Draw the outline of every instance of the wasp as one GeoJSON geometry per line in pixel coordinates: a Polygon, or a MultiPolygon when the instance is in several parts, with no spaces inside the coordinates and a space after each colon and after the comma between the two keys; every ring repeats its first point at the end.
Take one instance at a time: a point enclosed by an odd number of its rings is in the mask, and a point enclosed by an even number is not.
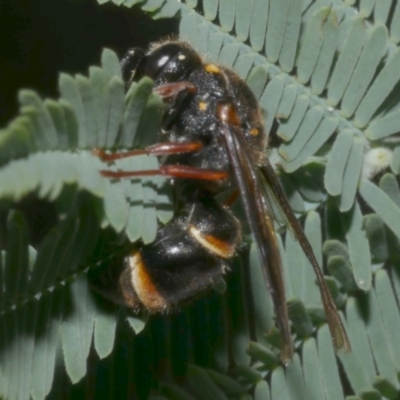
{"type": "Polygon", "coordinates": [[[153,45],[147,53],[138,47],[130,50],[121,62],[123,78],[127,84],[147,76],[154,81],[154,91],[160,95],[165,103],[160,142],[142,149],[125,152],[107,153],[98,149],[94,151],[104,162],[142,154],[154,155],[160,158],[160,169],[145,171],[100,171],[103,176],[116,179],[160,175],[170,179],[179,192],[180,205],[172,220],[159,229],[154,243],[138,246],[127,255],[118,267],[113,267],[112,282],[102,286],[97,282],[96,289],[116,302],[136,310],[143,308],[153,312],[169,310],[194,297],[210,286],[227,270],[229,262],[241,241],[241,225],[230,210],[232,199],[240,197],[246,218],[259,251],[265,283],[272,296],[278,327],[281,333],[281,360],[286,363],[292,358],[293,351],[281,262],[272,215],[267,206],[264,181],[279,204],[293,231],[315,271],[327,319],[335,348],[349,350],[350,346],[345,330],[310,244],[292,210],[276,175],[266,155],[267,140],[260,107],[248,85],[233,70],[211,63],[206,63],[194,49],[183,41],[169,41],[153,45]],[[215,196],[228,189],[232,189],[231,199],[221,205],[215,196]]]}

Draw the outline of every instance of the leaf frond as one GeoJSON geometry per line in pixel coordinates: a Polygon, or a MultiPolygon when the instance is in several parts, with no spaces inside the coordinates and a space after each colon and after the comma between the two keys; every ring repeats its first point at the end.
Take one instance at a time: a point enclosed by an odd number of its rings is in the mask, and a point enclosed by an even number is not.
{"type": "Polygon", "coordinates": [[[142,318],[126,314],[116,306],[102,303],[88,288],[87,270],[92,268],[106,232],[111,232],[115,244],[121,231],[132,241],[152,242],[157,230],[157,219],[166,224],[172,215],[163,181],[144,179],[109,181],[98,172],[103,169],[124,170],[154,169],[158,160],[145,156],[104,164],[89,151],[94,147],[119,151],[153,143],[162,118],[162,101],[153,94],[150,80],[134,83],[126,95],[117,57],[109,49],[102,54],[102,67],[91,67],[87,76],[60,75],[60,100],[43,100],[33,91],[24,90],[19,93],[20,115],[0,132],[0,200],[14,203],[30,194],[53,201],[60,209],[58,223],[50,230],[37,250],[29,245],[27,224],[22,213],[14,210],[7,215],[7,238],[0,260],[0,392],[4,398],[43,399],[50,393],[61,396],[60,368],[64,368],[73,384],[94,370],[101,378],[94,394],[110,398],[201,399],[343,399],[351,392],[361,398],[398,397],[400,299],[400,191],[398,180],[400,161],[399,131],[400,5],[393,1],[352,1],[204,0],[199,6],[195,0],[114,0],[115,4],[130,7],[137,4],[156,18],[180,16],[180,36],[194,46],[207,61],[217,62],[237,71],[249,83],[264,111],[266,131],[282,142],[278,150],[270,153],[284,167],[280,177],[294,211],[305,216],[305,231],[321,266],[326,258],[327,283],[338,306],[342,308],[353,351],[335,358],[312,269],[289,231],[279,241],[296,351],[293,362],[285,369],[278,365],[279,336],[274,327],[271,299],[262,282],[260,264],[254,244],[241,250],[226,281],[227,290],[194,302],[177,314],[142,318]]]}

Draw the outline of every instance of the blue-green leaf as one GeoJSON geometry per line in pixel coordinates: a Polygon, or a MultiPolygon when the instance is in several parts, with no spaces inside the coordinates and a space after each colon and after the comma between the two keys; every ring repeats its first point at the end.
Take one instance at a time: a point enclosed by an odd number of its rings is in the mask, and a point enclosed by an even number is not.
{"type": "Polygon", "coordinates": [[[344,45],[340,53],[328,86],[328,97],[327,102],[331,105],[336,105],[341,100],[352,75],[360,54],[367,35],[363,18],[356,18],[353,22],[350,28],[344,45]]]}
{"type": "Polygon", "coordinates": [[[268,23],[267,27],[266,42],[265,51],[269,62],[273,63],[277,61],[279,57],[284,39],[285,29],[287,21],[287,16],[289,8],[289,0],[271,0],[269,7],[268,23]]]}
{"type": "Polygon", "coordinates": [[[347,118],[353,115],[356,109],[374,76],[379,63],[386,50],[386,45],[388,37],[388,33],[386,27],[382,26],[378,26],[371,32],[370,36],[365,43],[358,62],[342,100],[341,107],[341,114],[347,118]]]}
{"type": "Polygon", "coordinates": [[[352,147],[353,139],[353,134],[348,130],[343,130],[336,139],[328,158],[324,180],[325,185],[327,192],[333,196],[340,195],[342,191],[343,179],[344,174],[349,155],[352,147]]]}
{"type": "Polygon", "coordinates": [[[383,220],[390,229],[400,238],[400,210],[398,206],[391,200],[389,196],[372,183],[368,181],[362,181],[360,188],[360,193],[364,199],[377,214],[380,215],[383,220]]]}
{"type": "Polygon", "coordinates": [[[297,63],[298,81],[303,84],[308,82],[313,72],[319,56],[323,41],[323,29],[322,31],[323,24],[330,12],[329,8],[322,8],[316,12],[308,23],[305,31],[301,48],[297,63]]]}

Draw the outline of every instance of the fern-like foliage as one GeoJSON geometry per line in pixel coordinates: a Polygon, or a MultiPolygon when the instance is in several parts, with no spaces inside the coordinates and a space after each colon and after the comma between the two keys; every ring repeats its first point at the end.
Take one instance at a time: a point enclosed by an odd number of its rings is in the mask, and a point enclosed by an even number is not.
{"type": "MultiPolygon", "coordinates": [[[[280,367],[270,298],[263,284],[257,252],[252,244],[235,258],[222,295],[216,291],[186,307],[177,315],[152,317],[147,322],[97,298],[88,288],[87,273],[98,262],[113,262],[105,253],[113,245],[118,246],[118,232],[131,240],[153,241],[157,227],[157,217],[163,224],[171,218],[165,181],[141,179],[114,182],[102,178],[98,171],[107,167],[91,154],[91,148],[126,149],[154,142],[162,113],[162,101],[151,93],[151,82],[146,79],[131,87],[126,96],[116,57],[110,50],[103,53],[101,68],[91,66],[88,77],[60,75],[60,101],[42,100],[30,90],[20,92],[21,115],[0,133],[0,198],[9,204],[31,193],[54,201],[59,211],[59,223],[48,233],[38,251],[29,246],[26,223],[21,212],[9,211],[7,240],[0,266],[0,394],[7,399],[43,399],[50,393],[55,375],[55,384],[50,396],[57,398],[67,386],[71,397],[82,392],[88,398],[213,399],[364,399],[395,398],[399,397],[400,343],[396,338],[400,328],[400,190],[397,176],[400,171],[400,149],[398,136],[400,121],[399,81],[400,77],[400,3],[391,0],[357,2],[333,0],[204,0],[200,5],[194,0],[114,0],[116,4],[130,7],[137,4],[156,18],[181,17],[180,34],[208,60],[233,68],[248,82],[264,109],[266,131],[272,134],[274,117],[278,120],[277,134],[282,142],[279,149],[270,149],[270,158],[281,164],[281,179],[294,211],[305,215],[305,231],[322,266],[325,255],[326,278],[338,306],[342,308],[353,352],[335,357],[311,267],[290,234],[285,234],[280,244],[286,278],[286,288],[297,353],[289,367],[280,367]],[[68,385],[63,367],[74,384],[86,376],[84,385],[68,385]]],[[[148,156],[117,162],[113,168],[130,170],[149,169],[158,161],[148,156]]]]}

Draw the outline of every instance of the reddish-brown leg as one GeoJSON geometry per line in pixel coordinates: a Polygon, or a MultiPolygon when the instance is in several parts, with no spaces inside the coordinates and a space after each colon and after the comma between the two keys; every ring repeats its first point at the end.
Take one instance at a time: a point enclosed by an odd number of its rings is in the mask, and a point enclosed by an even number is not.
{"type": "Polygon", "coordinates": [[[154,170],[132,171],[117,171],[101,170],[100,173],[104,176],[110,178],[127,178],[149,176],[155,176],[160,175],[169,178],[174,178],[193,179],[214,181],[226,179],[228,177],[228,173],[224,171],[211,170],[182,165],[162,165],[158,169],[154,170]]]}
{"type": "Polygon", "coordinates": [[[239,190],[234,190],[230,195],[223,203],[224,206],[231,207],[236,200],[237,200],[240,195],[240,194],[239,190]]]}
{"type": "Polygon", "coordinates": [[[125,152],[107,153],[102,149],[93,149],[92,154],[96,155],[103,161],[111,161],[145,154],[150,155],[158,156],[194,152],[200,150],[203,146],[203,144],[199,142],[177,143],[168,142],[166,143],[160,143],[149,146],[144,149],[138,149],[130,151],[125,152]]]}
{"type": "Polygon", "coordinates": [[[154,89],[153,91],[158,94],[161,98],[166,99],[171,98],[176,96],[180,93],[184,91],[188,92],[189,93],[195,93],[196,91],[196,86],[189,82],[182,81],[182,82],[167,83],[159,86],[155,88],[154,89]]]}

